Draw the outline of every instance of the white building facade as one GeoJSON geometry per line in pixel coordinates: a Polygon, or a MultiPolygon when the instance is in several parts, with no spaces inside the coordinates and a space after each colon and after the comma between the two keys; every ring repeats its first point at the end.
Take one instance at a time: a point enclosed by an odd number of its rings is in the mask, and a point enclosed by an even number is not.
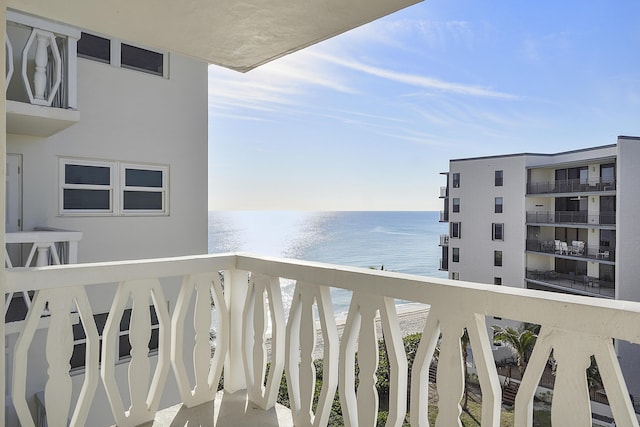
{"type": "MultiPolygon", "coordinates": [[[[640,226],[635,218],[640,210],[640,197],[637,189],[640,173],[635,165],[640,158],[640,138],[620,136],[616,144],[553,154],[520,154],[451,160],[446,185],[439,194],[446,204],[440,220],[449,222],[449,234],[441,237],[442,254],[441,269],[447,270],[450,279],[640,302],[640,294],[637,282],[640,270],[637,260],[640,253],[640,226]]],[[[638,351],[621,341],[616,344],[624,374],[630,378],[640,378],[636,363],[638,351]]],[[[640,384],[635,380],[630,386],[633,394],[640,394],[640,384]]]]}

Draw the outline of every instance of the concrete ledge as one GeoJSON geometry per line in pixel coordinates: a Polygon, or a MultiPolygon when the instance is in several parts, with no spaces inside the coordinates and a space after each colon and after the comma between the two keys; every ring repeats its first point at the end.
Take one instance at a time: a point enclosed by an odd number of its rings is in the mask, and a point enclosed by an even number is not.
{"type": "Polygon", "coordinates": [[[221,391],[217,393],[215,400],[192,408],[187,408],[180,404],[171,407],[158,412],[153,423],[146,423],[144,427],[182,427],[189,426],[212,427],[271,426],[292,427],[293,423],[290,409],[278,404],[269,411],[264,411],[247,399],[246,391],[240,391],[232,394],[221,391]]]}

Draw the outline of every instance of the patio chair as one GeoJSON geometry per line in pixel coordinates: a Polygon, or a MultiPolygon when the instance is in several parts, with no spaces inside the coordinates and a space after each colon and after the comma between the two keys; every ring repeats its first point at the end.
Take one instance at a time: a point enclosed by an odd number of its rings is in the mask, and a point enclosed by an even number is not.
{"type": "Polygon", "coordinates": [[[561,242],[561,254],[569,254],[569,251],[567,242],[561,242]]]}
{"type": "Polygon", "coordinates": [[[555,240],[554,243],[555,252],[556,254],[560,254],[562,250],[561,243],[561,241],[559,240],[555,240]]]}

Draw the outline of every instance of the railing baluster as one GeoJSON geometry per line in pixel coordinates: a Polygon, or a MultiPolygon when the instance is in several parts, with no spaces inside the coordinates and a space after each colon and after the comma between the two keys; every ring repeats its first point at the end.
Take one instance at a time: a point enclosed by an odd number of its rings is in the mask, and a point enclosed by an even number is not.
{"type": "Polygon", "coordinates": [[[184,277],[172,321],[172,335],[171,358],[183,403],[188,407],[196,406],[213,399],[217,391],[217,387],[228,345],[228,316],[221,285],[219,272],[204,274],[184,277]],[[191,388],[185,365],[184,354],[184,328],[185,318],[189,308],[189,302],[195,290],[195,300],[194,315],[195,343],[193,351],[193,357],[195,376],[195,387],[191,388]],[[213,299],[216,311],[216,347],[213,359],[211,357],[210,334],[211,308],[211,298],[213,299]]]}
{"type": "Polygon", "coordinates": [[[250,400],[266,411],[275,405],[280,381],[284,367],[284,338],[282,334],[284,327],[284,313],[280,288],[279,279],[261,275],[252,275],[249,286],[244,313],[243,346],[247,391],[250,400]],[[265,336],[267,312],[264,310],[268,299],[272,334],[271,343],[271,364],[265,384],[264,379],[266,372],[266,357],[265,336]]]}
{"type": "Polygon", "coordinates": [[[61,289],[52,289],[37,291],[21,332],[15,345],[14,368],[12,391],[14,403],[20,422],[23,426],[34,426],[35,424],[26,401],[26,380],[28,365],[28,352],[45,307],[49,304],[50,319],[45,351],[49,377],[45,386],[45,405],[48,425],[57,425],[84,426],[98,382],[98,356],[99,338],[89,303],[83,287],[71,287],[61,289]],[[74,302],[78,309],[86,337],[85,376],[82,388],[70,419],[72,389],[69,363],[73,349],[73,339],[70,309],[74,302]]]}
{"type": "Polygon", "coordinates": [[[286,359],[285,366],[293,419],[297,426],[323,426],[327,424],[333,398],[338,382],[337,370],[338,360],[338,340],[336,327],[333,318],[333,311],[330,297],[329,288],[298,282],[294,292],[286,335],[286,359]],[[315,346],[316,329],[313,308],[314,302],[317,304],[323,336],[323,371],[322,386],[315,414],[312,410],[316,374],[312,357],[315,346]]]}
{"type": "Polygon", "coordinates": [[[159,406],[159,402],[170,366],[170,362],[167,358],[170,350],[170,321],[165,297],[158,279],[124,281],[119,284],[104,328],[103,339],[101,374],[114,417],[118,426],[134,426],[152,421],[159,406]],[[129,338],[132,349],[129,370],[129,385],[131,404],[129,409],[125,410],[115,378],[116,353],[115,349],[123,313],[130,296],[133,302],[130,324],[129,338]],[[150,318],[150,298],[152,299],[159,323],[159,343],[156,368],[149,386],[149,370],[150,364],[148,352],[151,325],[150,318]]]}
{"type": "Polygon", "coordinates": [[[446,320],[441,323],[442,337],[440,341],[440,352],[438,360],[438,367],[436,381],[438,388],[439,401],[438,406],[438,415],[436,419],[436,427],[440,427],[461,426],[460,417],[461,411],[460,402],[463,395],[464,385],[464,372],[463,368],[461,339],[464,325],[451,316],[447,316],[446,320]]]}
{"type": "Polygon", "coordinates": [[[404,349],[400,338],[394,299],[372,295],[354,291],[351,302],[343,334],[340,351],[340,372],[339,391],[345,426],[375,426],[377,417],[379,397],[375,386],[377,378],[376,371],[378,364],[378,345],[375,321],[377,311],[381,312],[383,331],[387,348],[391,347],[389,361],[391,369],[390,382],[391,404],[388,425],[401,425],[406,411],[406,387],[407,365],[404,349]],[[356,346],[358,350],[359,382],[356,399],[355,380],[355,362],[356,346]],[[359,335],[359,342],[355,343],[359,335]]]}
{"type": "Polygon", "coordinates": [[[425,427],[429,426],[428,415],[428,372],[437,344],[440,333],[440,326],[436,308],[431,306],[414,361],[412,368],[411,387],[411,406],[410,410],[411,418],[411,425],[425,427]]]}

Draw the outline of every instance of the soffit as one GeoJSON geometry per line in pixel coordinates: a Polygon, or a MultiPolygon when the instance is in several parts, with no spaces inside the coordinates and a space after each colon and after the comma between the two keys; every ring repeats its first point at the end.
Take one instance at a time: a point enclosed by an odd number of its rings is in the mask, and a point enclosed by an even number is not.
{"type": "Polygon", "coordinates": [[[164,50],[173,51],[211,63],[240,71],[247,71],[264,63],[349,30],[416,3],[421,0],[142,0],[6,0],[9,8],[44,17],[110,36],[164,50]]]}

